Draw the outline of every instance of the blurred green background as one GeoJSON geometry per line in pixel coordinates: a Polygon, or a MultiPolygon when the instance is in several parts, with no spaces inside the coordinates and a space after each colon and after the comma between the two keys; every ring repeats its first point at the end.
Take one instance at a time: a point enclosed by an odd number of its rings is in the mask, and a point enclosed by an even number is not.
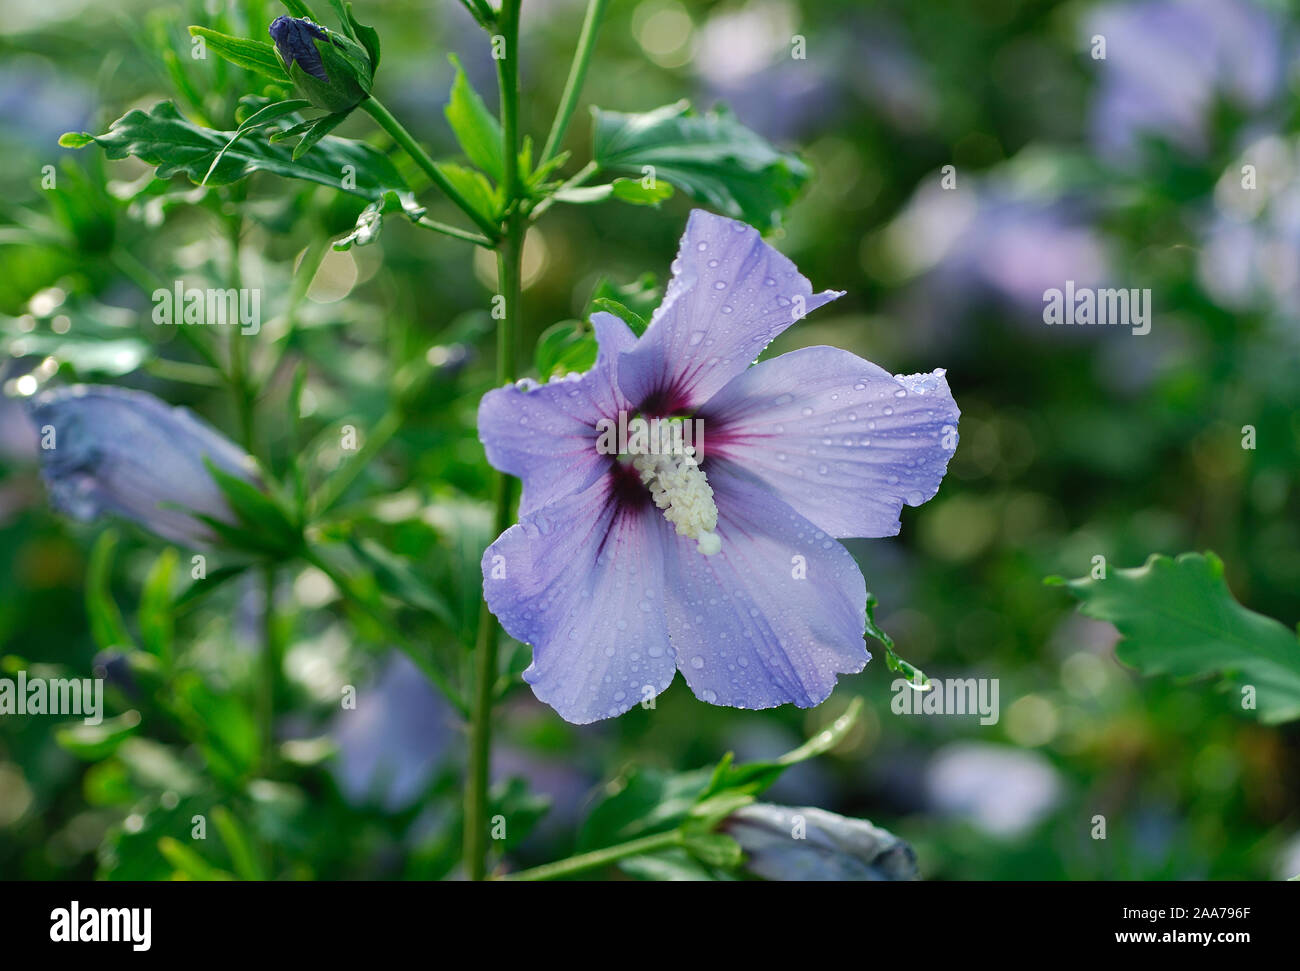
{"type": "MultiPolygon", "coordinates": [[[[881,654],[819,709],[744,712],[701,705],[678,680],[653,709],[585,727],[569,726],[522,687],[502,707],[493,769],[520,825],[505,847],[512,866],[563,856],[592,797],[628,764],[691,770],[721,757],[768,758],[796,745],[861,694],[867,715],[844,747],[785,775],[770,798],[869,818],[913,842],[927,879],[1278,878],[1300,873],[1300,731],[1251,723],[1209,684],[1140,679],[1113,658],[1114,630],[1080,616],[1045,575],[1085,576],[1099,554],[1113,567],[1140,565],[1150,552],[1217,551],[1240,602],[1293,626],[1300,617],[1300,214],[1297,20],[1284,5],[1228,0],[1142,0],[1113,3],[614,0],[600,38],[583,103],[636,112],[680,99],[730,105],[744,124],[806,157],[816,173],[774,239],[815,285],[849,294],[787,332],[767,354],[830,342],[902,374],[944,367],[962,412],[961,443],[937,499],[905,513],[899,538],[850,542],[901,654],[934,677],[999,678],[1001,720],[897,716],[881,654]],[[1043,291],[1065,283],[1152,289],[1152,332],[1044,326],[1043,291]],[[1090,838],[1095,815],[1107,817],[1107,839],[1090,838]],[[1257,448],[1242,449],[1242,426],[1256,427],[1257,448]]],[[[254,362],[307,361],[305,460],[318,478],[339,465],[338,428],[373,429],[390,405],[389,377],[405,369],[437,371],[394,438],[350,487],[334,529],[399,553],[465,624],[409,619],[411,636],[460,663],[477,608],[479,551],[488,540],[487,469],[473,425],[478,396],[491,385],[490,255],[391,219],[376,244],[326,255],[289,327],[282,309],[294,265],[352,227],[362,201],[262,174],[223,192],[152,182],[147,166],[57,147],[64,130],[101,132],[129,109],[176,96],[179,79],[212,126],[232,128],[239,72],[189,60],[188,24],[264,25],[282,10],[270,3],[7,0],[0,22],[0,376],[9,386],[54,352],[65,379],[131,385],[191,407],[234,436],[230,395],[207,384],[190,346],[148,321],[150,280],[223,278],[229,258],[222,213],[244,205],[241,270],[281,315],[255,341],[254,362]],[[41,188],[45,165],[56,166],[57,188],[41,188]]],[[[310,567],[279,576],[273,632],[285,656],[274,694],[284,761],[274,779],[252,777],[263,590],[249,574],[177,616],[176,650],[190,672],[166,713],[143,701],[126,658],[95,643],[85,609],[89,553],[103,525],[76,525],[49,510],[22,407],[0,399],[0,667],[82,676],[100,665],[111,680],[109,716],[138,710],[114,739],[61,738],[58,719],[0,716],[0,877],[154,878],[247,870],[240,843],[274,845],[270,875],[306,878],[439,877],[455,874],[463,740],[457,718],[375,625],[348,619],[329,580],[310,567]],[[358,686],[358,710],[339,711],[340,686],[358,686]],[[188,840],[195,813],[213,827],[202,845],[188,840]]],[[[581,314],[599,277],[627,285],[649,270],[664,279],[691,204],[680,194],[661,208],[557,206],[528,239],[524,346],[549,325],[581,314]]],[[[442,115],[456,51],[491,105],[494,69],[483,37],[458,3],[357,2],[385,42],[376,92],[439,158],[456,152],[442,115]]],[[[577,0],[527,0],[524,6],[523,127],[539,138],[548,129],[583,12],[577,0]]],[[[125,526],[107,580],[130,621],[160,542],[125,526]]],[[[291,367],[264,375],[258,450],[280,469],[293,446],[286,411],[291,367]]],[[[581,111],[568,138],[578,167],[588,155],[589,121],[581,111]]],[[[362,116],[338,133],[386,144],[362,116]]],[[[432,215],[454,221],[454,210],[426,192],[432,215]]]]}

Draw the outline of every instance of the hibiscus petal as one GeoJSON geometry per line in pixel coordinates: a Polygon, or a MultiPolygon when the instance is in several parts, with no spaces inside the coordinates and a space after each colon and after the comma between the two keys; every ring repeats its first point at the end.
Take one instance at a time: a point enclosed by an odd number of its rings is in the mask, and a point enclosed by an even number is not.
{"type": "Polygon", "coordinates": [[[564,496],[584,490],[608,470],[610,459],[596,452],[597,422],[603,418],[617,419],[618,412],[630,408],[615,382],[615,362],[619,354],[635,345],[636,337],[623,321],[611,314],[601,312],[591,315],[600,351],[595,364],[586,374],[553,380],[544,385],[528,381],[491,390],[481,400],[478,416],[479,437],[493,467],[522,479],[521,516],[564,496]]]}
{"type": "Polygon", "coordinates": [[[619,383],[629,398],[650,411],[665,414],[693,409],[713,395],[730,379],[745,370],[771,341],[802,316],[843,294],[832,290],[813,295],[810,283],[787,257],[762,241],[758,232],[746,224],[697,209],[691,213],[664,300],[635,349],[620,358],[619,383]]]}
{"type": "Polygon", "coordinates": [[[895,376],[845,350],[821,346],[798,350],[758,364],[733,380],[702,408],[707,455],[730,459],[765,482],[802,515],[835,537],[883,537],[899,533],[901,505],[919,505],[935,496],[957,442],[958,409],[941,371],[925,375],[895,376]]]}
{"type": "Polygon", "coordinates": [[[676,674],[664,617],[664,563],[670,528],[651,505],[635,510],[620,505],[611,495],[611,480],[606,476],[579,494],[560,498],[512,526],[487,549],[482,560],[485,599],[509,635],[534,646],[533,664],[523,673],[537,697],[570,722],[582,724],[617,715],[665,690],[676,674]]]}
{"type": "Polygon", "coordinates": [[[864,644],[866,589],[862,573],[846,549],[798,513],[763,485],[748,479],[726,462],[715,462],[708,473],[719,511],[720,553],[702,556],[694,542],[677,537],[670,547],[667,574],[669,633],[678,665],[695,695],[705,702],[757,710],[791,702],[801,707],[813,707],[828,698],[838,674],[860,672],[870,657],[864,644]]]}

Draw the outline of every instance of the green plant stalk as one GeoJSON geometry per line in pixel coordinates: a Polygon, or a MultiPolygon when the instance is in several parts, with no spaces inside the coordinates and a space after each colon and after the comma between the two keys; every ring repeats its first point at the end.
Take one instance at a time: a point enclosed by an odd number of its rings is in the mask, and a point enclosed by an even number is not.
{"type": "Polygon", "coordinates": [[[420,167],[443,194],[469,216],[491,241],[500,238],[500,228],[490,219],[476,210],[454,187],[437,167],[432,158],[423,150],[409,133],[381,102],[372,96],[361,102],[360,107],[374,119],[420,167]]]}
{"type": "Polygon", "coordinates": [[[258,713],[263,745],[261,773],[265,777],[271,777],[274,761],[274,708],[280,661],[276,637],[274,612],[275,566],[269,563],[263,569],[263,583],[265,598],[263,617],[263,651],[258,713]]]}
{"type": "Polygon", "coordinates": [[[555,156],[558,152],[578,103],[608,0],[590,0],[587,9],[572,64],[561,99],[560,105],[538,164],[543,164],[555,156]]]}
{"type": "Polygon", "coordinates": [[[544,881],[572,875],[613,863],[626,858],[681,846],[684,840],[680,830],[674,829],[667,832],[640,838],[610,847],[577,855],[505,876],[500,879],[514,881],[544,881]]]}
{"type": "MultiPolygon", "coordinates": [[[[502,119],[504,171],[503,180],[509,204],[504,237],[498,247],[498,285],[505,300],[505,314],[497,330],[497,385],[503,385],[513,380],[516,368],[516,346],[522,287],[522,254],[526,222],[519,203],[521,198],[518,165],[518,87],[517,54],[520,0],[502,0],[499,22],[505,41],[505,57],[497,61],[502,119]]],[[[498,626],[485,601],[480,613],[475,652],[475,680],[469,736],[468,773],[464,806],[463,864],[470,880],[483,880],[486,874],[488,835],[488,794],[491,746],[491,722],[497,676],[499,636],[498,626]]],[[[513,492],[511,480],[499,471],[494,474],[494,536],[510,527],[513,492]]]]}

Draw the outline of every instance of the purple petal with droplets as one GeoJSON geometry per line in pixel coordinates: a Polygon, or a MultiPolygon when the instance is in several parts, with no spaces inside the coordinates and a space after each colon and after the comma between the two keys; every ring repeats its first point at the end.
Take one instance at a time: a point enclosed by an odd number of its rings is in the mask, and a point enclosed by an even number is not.
{"type": "Polygon", "coordinates": [[[533,511],[563,496],[584,490],[608,469],[610,458],[596,452],[597,422],[602,418],[617,418],[619,410],[630,408],[614,383],[616,356],[634,345],[636,337],[624,322],[613,315],[601,312],[591,316],[600,349],[593,369],[578,377],[553,380],[542,386],[529,381],[524,388],[513,385],[491,390],[481,400],[478,416],[479,437],[493,467],[522,479],[521,516],[533,511]]]}
{"type": "Polygon", "coordinates": [[[828,698],[839,674],[860,672],[870,657],[863,642],[866,590],[862,572],[845,548],[798,513],[766,487],[744,477],[742,472],[724,461],[714,461],[708,473],[720,514],[716,531],[722,540],[721,552],[707,557],[698,552],[695,542],[674,536],[668,552],[668,629],[679,667],[696,696],[709,703],[756,710],[792,702],[800,707],[813,707],[828,698]]]}
{"type": "Polygon", "coordinates": [[[618,380],[627,397],[653,412],[664,414],[696,408],[749,365],[772,340],[802,316],[843,294],[832,290],[813,295],[810,283],[787,257],[762,241],[758,232],[747,224],[695,209],[682,239],[665,298],[634,350],[620,357],[618,380]]]}
{"type": "Polygon", "coordinates": [[[878,537],[898,534],[902,505],[919,505],[935,496],[957,443],[959,411],[941,371],[925,375],[895,376],[847,351],[820,346],[798,350],[759,364],[734,379],[702,409],[709,455],[728,458],[760,478],[801,514],[834,537],[878,537]]]}
{"type": "Polygon", "coordinates": [[[485,597],[490,608],[510,636],[534,646],[533,662],[523,675],[539,698],[570,722],[582,724],[617,715],[665,690],[674,677],[675,665],[664,618],[664,569],[666,544],[672,540],[667,522],[650,505],[638,511],[620,507],[611,495],[611,480],[606,476],[579,494],[562,498],[522,518],[486,550],[482,561],[485,597]]]}

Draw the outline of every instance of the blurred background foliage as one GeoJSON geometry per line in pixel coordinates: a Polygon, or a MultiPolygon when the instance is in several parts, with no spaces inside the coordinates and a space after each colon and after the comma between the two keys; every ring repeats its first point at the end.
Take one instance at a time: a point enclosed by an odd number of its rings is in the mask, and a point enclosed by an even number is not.
{"type": "MultiPolygon", "coordinates": [[[[1300,732],[1251,722],[1209,684],[1140,679],[1115,661],[1111,626],[1084,619],[1045,575],[1084,576],[1098,554],[1114,567],[1139,565],[1151,552],[1215,549],[1240,602],[1293,626],[1300,617],[1300,353],[1300,66],[1296,19],[1285,4],[1224,0],[1118,2],[769,0],[615,0],[603,26],[585,101],[634,112],[688,97],[700,108],[725,102],[747,126],[807,157],[816,173],[775,238],[817,288],[845,288],[849,295],[786,333],[768,353],[830,342],[903,374],[944,366],[963,412],[961,444],[937,499],[904,513],[900,538],[850,543],[901,653],[934,677],[1000,678],[1002,720],[897,716],[881,655],[818,710],[751,713],[700,705],[679,680],[652,710],[575,728],[516,687],[497,717],[496,796],[512,822],[505,852],[514,866],[565,855],[593,798],[628,765],[676,770],[785,752],[861,695],[865,716],[835,753],[787,772],[770,797],[871,819],[914,843],[926,878],[1276,878],[1300,873],[1300,732]],[[1065,282],[1152,289],[1152,332],[1043,326],[1042,292],[1065,282]],[[1257,428],[1257,448],[1242,449],[1242,425],[1257,428]],[[1095,815],[1107,817],[1107,839],[1090,838],[1095,815]],[[956,189],[940,188],[944,165],[955,165],[956,189]],[[1255,166],[1256,188],[1242,188],[1242,165],[1255,166]],[[793,36],[806,38],[806,59],[791,58],[793,36]]],[[[401,428],[359,471],[321,531],[361,582],[428,593],[441,610],[403,617],[406,637],[461,665],[476,619],[488,473],[473,425],[478,396],[491,385],[491,255],[391,219],[376,244],[334,253],[327,244],[350,230],[364,200],[263,174],[220,190],[155,180],[145,165],[57,147],[64,130],[100,132],[129,109],[174,97],[189,116],[229,129],[246,76],[216,59],[190,60],[188,23],[261,37],[278,4],[8,0],[0,21],[0,378],[12,383],[54,353],[60,377],[143,387],[237,435],[239,414],[190,344],[148,320],[154,286],[230,279],[233,223],[244,285],[263,287],[265,325],[246,345],[259,390],[255,450],[279,471],[298,455],[314,483],[337,472],[344,424],[369,434],[397,409],[401,428]],[[288,415],[295,363],[307,362],[300,451],[288,415]],[[320,264],[298,293],[293,270],[320,264]]],[[[125,526],[116,547],[50,511],[35,465],[35,436],[17,402],[0,399],[0,668],[110,678],[108,720],[98,732],[63,728],[56,719],[0,716],[0,875],[11,878],[212,876],[439,877],[455,873],[463,740],[458,714],[394,647],[386,625],[347,613],[336,588],[316,566],[280,572],[269,626],[256,571],[162,617],[177,663],[160,691],[125,644],[96,642],[86,594],[112,593],[130,631],[155,630],[160,542],[125,526]],[[258,659],[269,636],[284,660],[275,682],[277,769],[261,773],[258,659]],[[344,685],[357,686],[357,710],[339,710],[344,685]],[[206,840],[191,840],[195,814],[207,818],[206,840]]],[[[601,277],[618,287],[667,270],[690,203],[680,194],[660,208],[557,206],[527,243],[524,347],[551,324],[580,317],[601,277]]],[[[385,41],[377,93],[438,158],[456,154],[442,114],[457,54],[491,105],[494,67],[480,32],[459,4],[360,0],[357,12],[385,41]]],[[[545,134],[583,12],[578,0],[527,0],[523,34],[524,131],[545,134]]],[[[362,116],[337,133],[389,147],[362,116]]],[[[580,165],[591,133],[584,111],[568,136],[580,165]]],[[[426,191],[431,216],[455,221],[454,209],[426,191]]],[[[170,593],[185,588],[189,551],[181,551],[170,593]]],[[[514,650],[507,676],[515,687],[528,652],[514,650]]]]}

